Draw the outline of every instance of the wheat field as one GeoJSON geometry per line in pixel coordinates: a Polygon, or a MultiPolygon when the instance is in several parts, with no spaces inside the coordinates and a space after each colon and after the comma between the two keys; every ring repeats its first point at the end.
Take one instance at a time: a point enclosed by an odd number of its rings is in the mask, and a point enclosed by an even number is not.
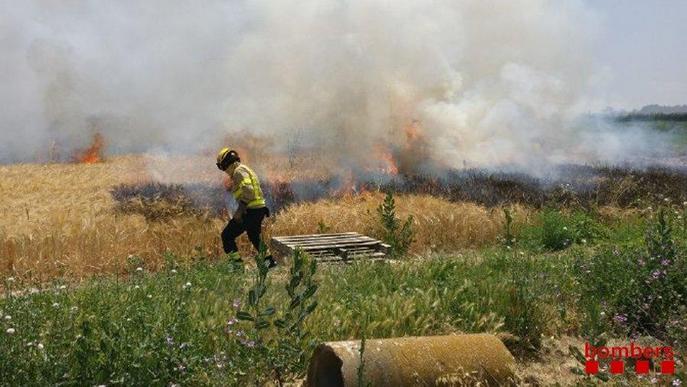
{"type": "MultiPolygon", "coordinates": [[[[34,283],[60,278],[79,280],[95,275],[127,272],[131,261],[142,262],[148,269],[155,270],[164,262],[164,253],[170,252],[189,261],[219,257],[222,253],[219,234],[227,219],[207,216],[178,216],[160,221],[151,221],[138,214],[127,214],[117,211],[110,190],[118,184],[149,182],[222,184],[223,174],[215,170],[211,156],[163,158],[158,159],[141,156],[119,156],[97,164],[21,164],[0,166],[0,277],[12,277],[34,283]]],[[[398,215],[404,218],[411,214],[414,218],[415,240],[411,248],[412,254],[477,247],[493,242],[501,231],[503,216],[501,209],[489,209],[470,203],[452,203],[432,196],[404,195],[397,197],[398,215]]],[[[266,236],[312,233],[354,231],[377,237],[382,234],[375,210],[384,197],[379,191],[294,205],[267,219],[264,230],[266,236]]],[[[526,221],[530,212],[522,207],[514,207],[517,220],[526,221]]],[[[247,238],[243,235],[240,242],[242,255],[252,254],[247,238]]],[[[282,175],[293,175],[293,171],[280,169],[282,175]]]]}

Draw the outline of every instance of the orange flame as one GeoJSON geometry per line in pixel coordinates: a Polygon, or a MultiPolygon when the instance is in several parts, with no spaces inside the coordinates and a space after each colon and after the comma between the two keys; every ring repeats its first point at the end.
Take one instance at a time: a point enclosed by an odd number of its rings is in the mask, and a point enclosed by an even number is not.
{"type": "Polygon", "coordinates": [[[399,171],[396,161],[393,155],[390,151],[382,151],[379,156],[383,164],[382,168],[382,172],[392,175],[397,175],[399,171]]]}
{"type": "Polygon", "coordinates": [[[102,155],[104,146],[104,137],[99,133],[95,133],[92,141],[90,146],[84,150],[78,152],[75,158],[77,162],[81,163],[92,164],[97,163],[102,161],[103,159],[102,155]]]}

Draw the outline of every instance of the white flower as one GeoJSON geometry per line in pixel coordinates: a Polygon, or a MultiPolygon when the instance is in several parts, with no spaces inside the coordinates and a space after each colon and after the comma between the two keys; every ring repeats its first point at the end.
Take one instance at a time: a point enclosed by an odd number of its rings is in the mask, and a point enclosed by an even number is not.
{"type": "Polygon", "coordinates": [[[566,225],[565,227],[564,225],[563,230],[567,231],[568,229],[566,225]]]}
{"type": "Polygon", "coordinates": [[[65,290],[67,287],[66,285],[62,285],[58,288],[61,290],[65,290]]]}
{"type": "Polygon", "coordinates": [[[184,289],[189,288],[192,286],[191,282],[187,282],[182,288],[184,289]]]}
{"type": "Polygon", "coordinates": [[[9,321],[10,320],[12,319],[11,315],[6,315],[4,318],[4,319],[9,321]]]}
{"type": "Polygon", "coordinates": [[[152,295],[150,293],[149,295],[148,293],[147,298],[152,299],[152,295]]]}
{"type": "Polygon", "coordinates": [[[15,333],[16,332],[14,328],[8,328],[6,331],[6,333],[11,335],[15,333]]]}
{"type": "Polygon", "coordinates": [[[13,277],[8,277],[7,280],[7,282],[14,282],[15,280],[15,278],[13,277]]]}
{"type": "Polygon", "coordinates": [[[44,345],[42,343],[38,343],[37,348],[41,350],[45,349],[44,348],[44,345]]]}
{"type": "Polygon", "coordinates": [[[73,306],[69,309],[73,312],[75,312],[79,309],[78,308],[77,306],[73,306]]]}
{"type": "Polygon", "coordinates": [[[143,270],[143,268],[141,267],[137,267],[136,270],[138,272],[142,272],[143,270]]]}
{"type": "Polygon", "coordinates": [[[55,308],[59,307],[59,303],[56,302],[51,305],[55,308]]]}
{"type": "Polygon", "coordinates": [[[134,289],[138,289],[141,287],[139,285],[135,285],[134,288],[134,289]]]}
{"type": "Polygon", "coordinates": [[[177,272],[177,270],[175,269],[173,269],[170,271],[172,274],[176,274],[177,272]]]}

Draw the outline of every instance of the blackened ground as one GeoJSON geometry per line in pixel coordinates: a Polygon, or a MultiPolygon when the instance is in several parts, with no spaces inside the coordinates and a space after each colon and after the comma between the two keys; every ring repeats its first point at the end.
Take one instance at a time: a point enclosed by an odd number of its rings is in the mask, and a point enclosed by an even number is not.
{"type": "MultiPolygon", "coordinates": [[[[404,175],[368,174],[359,175],[357,181],[338,177],[323,179],[306,179],[287,182],[263,182],[263,188],[268,205],[274,213],[293,203],[308,202],[344,195],[353,195],[365,191],[391,191],[399,193],[426,194],[445,198],[450,201],[462,201],[473,202],[490,207],[516,203],[538,208],[546,206],[559,207],[589,207],[609,205],[621,207],[642,207],[668,198],[675,201],[687,201],[687,171],[662,167],[639,169],[615,167],[601,167],[581,165],[564,165],[554,168],[548,177],[535,177],[527,174],[514,172],[497,172],[480,169],[456,170],[447,170],[438,175],[404,175]]],[[[152,220],[183,214],[218,216],[226,212],[231,202],[223,187],[202,184],[170,185],[154,183],[131,185],[120,185],[113,188],[111,192],[119,210],[126,213],[139,213],[152,220]]]]}

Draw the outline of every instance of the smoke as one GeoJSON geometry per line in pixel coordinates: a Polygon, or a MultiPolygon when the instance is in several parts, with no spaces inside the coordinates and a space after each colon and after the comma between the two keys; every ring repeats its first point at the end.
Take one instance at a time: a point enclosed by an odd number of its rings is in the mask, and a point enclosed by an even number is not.
{"type": "Polygon", "coordinates": [[[630,161],[647,150],[645,133],[639,129],[626,138],[607,123],[580,122],[579,115],[599,106],[597,97],[589,94],[603,81],[603,73],[595,69],[588,50],[596,29],[595,17],[579,2],[557,2],[540,0],[488,1],[343,1],[339,0],[269,1],[119,1],[3,1],[0,19],[0,80],[4,85],[0,92],[0,161],[35,160],[53,143],[66,152],[85,145],[96,131],[104,134],[111,152],[145,152],[149,150],[192,153],[221,146],[229,134],[267,139],[274,151],[287,153],[296,138],[302,147],[317,148],[342,166],[359,168],[379,161],[379,144],[417,156],[412,162],[448,167],[517,165],[534,170],[555,162],[630,161]],[[416,150],[405,131],[417,124],[422,136],[422,149],[416,150]]]}

